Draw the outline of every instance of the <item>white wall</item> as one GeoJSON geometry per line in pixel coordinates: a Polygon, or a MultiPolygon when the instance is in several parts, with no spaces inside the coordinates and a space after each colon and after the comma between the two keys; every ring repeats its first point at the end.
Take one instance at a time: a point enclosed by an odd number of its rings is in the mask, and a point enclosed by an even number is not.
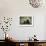
{"type": "MultiPolygon", "coordinates": [[[[44,34],[45,33],[44,30],[45,28],[44,27],[45,22],[44,19],[45,17],[44,16],[33,16],[33,26],[28,26],[26,27],[26,26],[22,26],[19,24],[19,17],[18,16],[15,16],[13,17],[12,24],[11,28],[10,28],[10,31],[7,32],[9,33],[18,40],[26,40],[29,39],[29,37],[31,37],[35,34],[37,35],[37,37],[39,40],[43,40],[45,37],[44,37],[44,34]]],[[[0,29],[0,35],[1,35],[1,33],[3,33],[3,35],[4,35],[3,31],[0,29]]],[[[0,39],[3,39],[4,37],[0,36],[0,39]]],[[[2,19],[2,20],[4,20],[2,19]]],[[[3,17],[2,17],[3,18],[3,17]]],[[[1,19],[1,18],[0,18],[1,19]]],[[[0,27],[1,28],[1,27],[0,27]]]]}
{"type": "Polygon", "coordinates": [[[46,39],[46,17],[45,15],[45,19],[44,30],[44,39],[46,39]]]}
{"type": "MultiPolygon", "coordinates": [[[[44,8],[32,8],[29,4],[28,0],[0,0],[0,16],[4,16],[8,17],[6,16],[13,17],[13,21],[12,25],[11,29],[12,28],[9,32],[18,39],[20,40],[24,40],[29,39],[27,38],[34,36],[32,35],[36,34],[38,39],[41,40],[45,39],[44,36],[44,32],[46,34],[44,31],[45,31],[45,27],[44,29],[45,25],[44,27],[45,23],[45,16],[43,15],[46,15],[46,9],[44,8]],[[27,15],[34,16],[34,21],[33,19],[34,23],[33,21],[34,25],[31,27],[21,27],[19,24],[19,16],[21,16],[21,15],[25,15],[29,16],[27,15]]],[[[0,39],[2,39],[2,35],[1,38],[0,39]]]]}
{"type": "Polygon", "coordinates": [[[33,15],[42,15],[46,14],[46,8],[34,8],[30,6],[28,0],[0,0],[0,15],[3,16],[11,16],[22,15],[20,14],[24,15],[22,14],[33,15]]]}
{"type": "Polygon", "coordinates": [[[30,37],[31,37],[35,34],[36,34],[38,39],[41,40],[45,39],[44,38],[44,16],[34,16],[34,21],[33,19],[34,23],[33,21],[34,25],[32,27],[30,26],[24,27],[26,26],[20,26],[19,23],[18,19],[20,19],[16,16],[13,20],[12,27],[11,31],[10,31],[12,35],[16,37],[17,39],[22,40],[26,40],[30,37]]]}

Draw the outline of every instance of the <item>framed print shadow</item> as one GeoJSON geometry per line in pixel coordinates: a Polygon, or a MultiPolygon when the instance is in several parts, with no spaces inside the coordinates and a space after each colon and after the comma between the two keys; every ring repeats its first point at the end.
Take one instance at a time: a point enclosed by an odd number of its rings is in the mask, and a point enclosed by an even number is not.
{"type": "Polygon", "coordinates": [[[19,18],[20,24],[19,22],[20,26],[33,26],[33,16],[20,16],[19,18]]]}

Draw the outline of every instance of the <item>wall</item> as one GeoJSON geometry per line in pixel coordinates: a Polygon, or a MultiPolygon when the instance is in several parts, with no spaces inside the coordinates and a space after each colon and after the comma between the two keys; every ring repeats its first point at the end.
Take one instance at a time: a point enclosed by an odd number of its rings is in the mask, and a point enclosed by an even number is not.
{"type": "MultiPolygon", "coordinates": [[[[33,16],[33,26],[28,26],[26,27],[26,26],[22,26],[19,24],[19,17],[18,16],[14,16],[12,21],[12,26],[10,27],[10,31],[7,32],[10,33],[13,37],[15,37],[17,40],[26,40],[29,39],[29,37],[31,38],[34,34],[37,35],[37,37],[39,40],[43,40],[44,39],[44,30],[45,28],[44,28],[44,25],[45,23],[44,23],[45,22],[44,19],[45,17],[44,16],[33,16]]],[[[0,32],[2,32],[3,35],[4,35],[3,31],[0,29],[0,32]]],[[[1,38],[0,39],[3,39],[4,37],[0,36],[1,38]]],[[[3,18],[3,17],[2,17],[3,18]]],[[[2,19],[3,20],[3,19],[2,19]]],[[[0,34],[1,34],[1,33],[0,34]]]]}
{"type": "MultiPolygon", "coordinates": [[[[16,36],[16,39],[22,40],[26,40],[30,37],[31,37],[35,34],[36,34],[38,39],[40,40],[44,40],[45,39],[44,35],[45,31],[44,33],[45,29],[44,26],[45,28],[45,16],[43,15],[46,15],[46,9],[44,8],[34,8],[30,6],[28,0],[0,0],[0,16],[7,16],[5,17],[9,16],[7,17],[13,17],[13,20],[12,25],[10,31],[7,32],[11,33],[15,38],[16,36]],[[34,23],[32,27],[28,26],[30,27],[24,27],[19,25],[19,16],[22,16],[20,15],[24,15],[29,16],[27,15],[35,17],[34,18],[33,22],[34,20],[33,24],[34,23]]],[[[2,36],[0,36],[0,39],[2,39],[2,36]]],[[[1,32],[2,32],[2,31],[1,30],[1,32]]],[[[2,34],[1,33],[1,35],[2,35],[2,34]]]]}
{"type": "Polygon", "coordinates": [[[10,31],[12,35],[16,37],[17,39],[22,40],[26,40],[30,38],[28,37],[32,37],[35,33],[36,34],[38,39],[41,40],[45,39],[44,38],[44,16],[34,16],[33,24],[32,28],[31,26],[27,26],[27,27],[19,25],[19,21],[17,20],[20,18],[16,17],[13,19],[12,27],[11,31],[10,31]]]}
{"type": "Polygon", "coordinates": [[[46,17],[45,15],[45,19],[44,30],[44,39],[46,39],[46,17]]]}

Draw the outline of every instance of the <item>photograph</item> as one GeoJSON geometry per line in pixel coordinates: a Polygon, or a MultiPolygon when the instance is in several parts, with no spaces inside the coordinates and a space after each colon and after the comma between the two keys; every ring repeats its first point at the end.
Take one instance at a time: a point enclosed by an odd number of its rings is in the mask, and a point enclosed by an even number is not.
{"type": "Polygon", "coordinates": [[[32,24],[33,18],[32,16],[20,16],[20,25],[27,25],[28,27],[28,25],[32,26],[33,22],[32,24]]]}

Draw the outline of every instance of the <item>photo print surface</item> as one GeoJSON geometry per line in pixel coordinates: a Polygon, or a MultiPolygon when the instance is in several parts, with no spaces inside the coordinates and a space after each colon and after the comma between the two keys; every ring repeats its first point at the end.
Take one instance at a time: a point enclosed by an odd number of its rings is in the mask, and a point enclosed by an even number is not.
{"type": "Polygon", "coordinates": [[[28,25],[32,26],[33,22],[32,24],[33,17],[31,16],[20,16],[20,25],[24,25],[28,26],[28,25]]]}

